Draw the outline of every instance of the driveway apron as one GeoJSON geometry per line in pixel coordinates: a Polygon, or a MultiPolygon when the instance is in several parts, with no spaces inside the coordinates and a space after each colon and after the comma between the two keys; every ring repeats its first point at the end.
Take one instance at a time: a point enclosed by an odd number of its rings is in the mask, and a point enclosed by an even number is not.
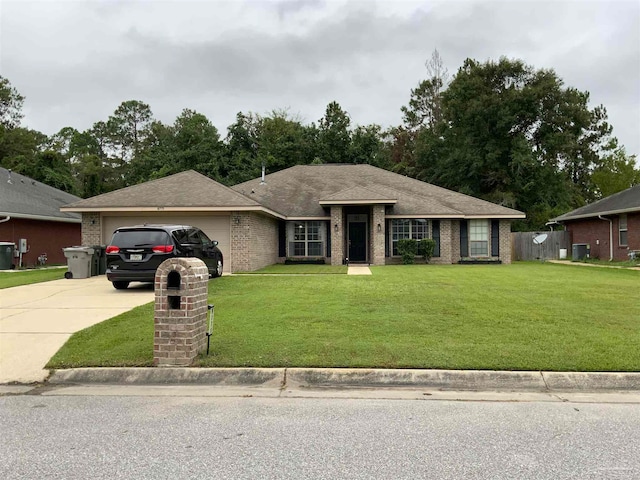
{"type": "Polygon", "coordinates": [[[0,290],[0,384],[12,382],[28,383],[44,381],[49,373],[44,367],[49,360],[63,345],[72,334],[80,330],[130,310],[137,306],[153,301],[154,295],[152,287],[147,285],[134,285],[126,290],[116,291],[104,275],[85,279],[65,279],[4,289],[0,290]]]}

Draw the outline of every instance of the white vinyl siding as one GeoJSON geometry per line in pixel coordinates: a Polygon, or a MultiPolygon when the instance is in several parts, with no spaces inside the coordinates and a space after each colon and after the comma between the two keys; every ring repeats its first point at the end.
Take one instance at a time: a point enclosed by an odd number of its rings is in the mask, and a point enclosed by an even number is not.
{"type": "Polygon", "coordinates": [[[323,257],[325,250],[325,240],[326,236],[325,227],[325,222],[317,221],[292,221],[287,223],[287,243],[288,249],[287,256],[292,257],[323,257]]]}

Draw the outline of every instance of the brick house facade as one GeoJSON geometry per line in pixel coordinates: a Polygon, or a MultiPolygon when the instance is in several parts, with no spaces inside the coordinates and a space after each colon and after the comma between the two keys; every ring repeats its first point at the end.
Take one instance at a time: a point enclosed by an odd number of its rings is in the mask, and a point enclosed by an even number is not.
{"type": "Polygon", "coordinates": [[[396,244],[401,238],[434,238],[437,248],[431,264],[453,264],[465,259],[511,262],[510,227],[512,219],[524,218],[524,213],[366,165],[308,165],[294,167],[228,188],[192,170],[67,205],[63,210],[82,213],[82,245],[107,244],[119,222],[128,224],[178,222],[197,226],[211,238],[219,241],[225,258],[225,272],[253,271],[277,262],[320,260],[330,264],[361,263],[376,265],[399,263],[401,259],[396,244]],[[195,199],[192,191],[202,192],[195,199]]]}
{"type": "Polygon", "coordinates": [[[623,261],[628,260],[632,251],[640,256],[640,184],[550,220],[563,225],[570,235],[570,244],[589,244],[590,257],[608,260],[623,261]]]}

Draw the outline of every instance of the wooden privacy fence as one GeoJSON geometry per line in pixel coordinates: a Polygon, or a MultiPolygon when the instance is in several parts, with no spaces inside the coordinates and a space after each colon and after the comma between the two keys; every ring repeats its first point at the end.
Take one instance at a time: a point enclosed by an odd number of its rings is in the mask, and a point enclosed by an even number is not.
{"type": "Polygon", "coordinates": [[[538,232],[515,232],[511,233],[512,260],[515,261],[560,259],[560,249],[567,249],[567,258],[570,258],[571,254],[570,236],[568,231],[540,231],[538,232]],[[547,239],[540,245],[535,244],[533,240],[536,236],[542,234],[547,234],[547,239]]]}

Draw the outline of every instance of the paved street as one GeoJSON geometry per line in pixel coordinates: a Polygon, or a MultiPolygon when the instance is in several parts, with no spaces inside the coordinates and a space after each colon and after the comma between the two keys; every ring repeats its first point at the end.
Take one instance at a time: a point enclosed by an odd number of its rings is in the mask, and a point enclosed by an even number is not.
{"type": "MultiPolygon", "coordinates": [[[[402,478],[501,479],[623,479],[640,478],[640,457],[636,454],[640,438],[640,403],[602,403],[591,397],[591,403],[528,400],[519,394],[511,398],[523,401],[476,401],[492,395],[463,394],[467,401],[435,400],[428,394],[421,399],[343,398],[317,398],[323,396],[350,396],[347,390],[326,391],[313,398],[260,397],[260,389],[231,389],[167,387],[128,388],[103,386],[63,389],[38,395],[0,396],[0,479],[45,478],[105,478],[327,479],[402,478]]],[[[638,401],[637,395],[612,397],[603,394],[602,399],[638,401]]],[[[388,393],[369,391],[365,396],[384,396],[388,393]]],[[[408,396],[418,398],[417,391],[408,396]]]]}

